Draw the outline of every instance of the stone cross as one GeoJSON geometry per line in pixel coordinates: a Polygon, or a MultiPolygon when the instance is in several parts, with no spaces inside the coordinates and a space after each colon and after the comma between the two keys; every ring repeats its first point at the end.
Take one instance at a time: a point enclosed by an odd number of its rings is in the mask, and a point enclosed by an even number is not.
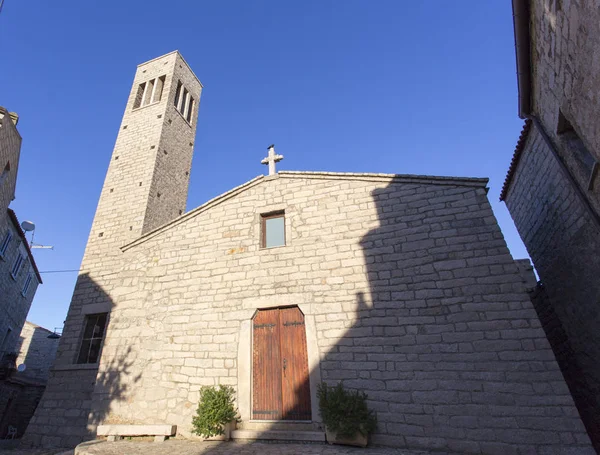
{"type": "Polygon", "coordinates": [[[261,161],[261,164],[268,164],[269,168],[269,175],[275,175],[276,171],[275,164],[283,159],[283,155],[279,155],[275,154],[274,145],[270,145],[268,148],[268,156],[261,161]]]}

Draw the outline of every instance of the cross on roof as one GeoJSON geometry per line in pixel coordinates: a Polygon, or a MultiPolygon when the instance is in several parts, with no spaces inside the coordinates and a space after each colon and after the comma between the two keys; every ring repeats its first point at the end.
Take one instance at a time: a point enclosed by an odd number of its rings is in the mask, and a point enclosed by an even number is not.
{"type": "Polygon", "coordinates": [[[269,168],[269,175],[275,175],[276,171],[275,164],[283,159],[283,155],[279,155],[275,154],[274,145],[270,145],[268,148],[268,156],[261,161],[261,164],[268,164],[269,168]]]}

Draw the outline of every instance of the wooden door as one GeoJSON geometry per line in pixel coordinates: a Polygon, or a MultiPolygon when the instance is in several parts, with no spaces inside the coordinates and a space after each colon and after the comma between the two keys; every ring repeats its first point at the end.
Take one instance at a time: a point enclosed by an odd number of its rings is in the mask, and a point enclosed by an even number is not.
{"type": "Polygon", "coordinates": [[[298,307],[258,310],[253,322],[253,405],[252,418],[258,420],[311,420],[311,411],[308,362],[304,316],[298,307]]]}

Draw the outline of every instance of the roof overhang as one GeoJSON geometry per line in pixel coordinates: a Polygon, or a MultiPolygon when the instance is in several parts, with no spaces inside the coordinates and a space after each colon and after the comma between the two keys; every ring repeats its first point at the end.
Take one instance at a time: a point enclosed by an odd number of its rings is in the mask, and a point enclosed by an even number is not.
{"type": "Polygon", "coordinates": [[[516,59],[516,63],[518,87],[518,114],[520,118],[527,118],[531,113],[531,67],[530,48],[531,44],[530,27],[530,15],[529,0],[512,0],[513,18],[516,59]]]}

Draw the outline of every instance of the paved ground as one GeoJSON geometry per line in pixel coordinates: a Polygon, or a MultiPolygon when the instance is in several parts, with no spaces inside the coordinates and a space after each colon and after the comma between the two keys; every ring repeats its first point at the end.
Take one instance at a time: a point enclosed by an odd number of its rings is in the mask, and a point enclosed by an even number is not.
{"type": "Polygon", "coordinates": [[[52,450],[46,449],[4,449],[0,448],[0,455],[74,455],[74,450],[65,451],[65,449],[52,450]]]}
{"type": "MultiPolygon", "coordinates": [[[[350,454],[373,455],[428,455],[430,452],[404,450],[398,449],[370,447],[365,449],[323,444],[248,443],[222,442],[209,442],[170,440],[163,443],[123,441],[113,442],[104,442],[93,444],[84,444],[78,447],[75,455],[292,455],[296,454],[309,455],[346,455],[350,454]]],[[[73,451],[54,451],[34,449],[0,449],[0,455],[73,455],[73,451]]]]}
{"type": "Polygon", "coordinates": [[[222,455],[278,455],[282,454],[289,455],[295,454],[312,455],[344,455],[348,454],[377,455],[428,455],[428,452],[383,448],[369,448],[365,449],[340,446],[334,446],[326,444],[299,444],[265,443],[208,442],[194,441],[170,440],[163,443],[123,441],[109,443],[105,442],[78,448],[76,455],[222,455]]]}

